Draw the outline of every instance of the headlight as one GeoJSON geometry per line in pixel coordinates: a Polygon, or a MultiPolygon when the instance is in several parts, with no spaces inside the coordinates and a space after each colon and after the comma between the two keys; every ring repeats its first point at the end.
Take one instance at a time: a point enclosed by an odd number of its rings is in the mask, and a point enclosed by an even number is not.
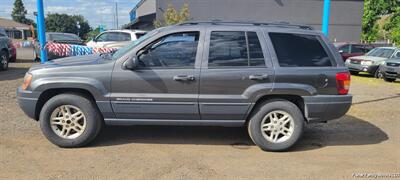
{"type": "Polygon", "coordinates": [[[31,82],[32,78],[32,74],[28,73],[27,72],[24,78],[24,81],[22,85],[22,89],[25,90],[28,88],[31,82]]]}
{"type": "Polygon", "coordinates": [[[371,65],[374,63],[371,61],[363,61],[362,60],[361,65],[368,65],[366,66],[371,65]]]}

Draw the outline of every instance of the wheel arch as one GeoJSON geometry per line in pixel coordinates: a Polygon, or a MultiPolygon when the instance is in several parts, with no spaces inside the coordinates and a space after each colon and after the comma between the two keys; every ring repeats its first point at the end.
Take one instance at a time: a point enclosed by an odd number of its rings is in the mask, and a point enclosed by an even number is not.
{"type": "Polygon", "coordinates": [[[248,123],[250,118],[255,112],[257,108],[269,102],[276,101],[287,101],[291,102],[297,106],[300,110],[301,111],[304,118],[306,119],[305,116],[305,106],[304,99],[299,95],[283,94],[277,95],[272,94],[268,95],[265,95],[258,98],[250,110],[247,116],[246,117],[246,124],[248,123]]]}
{"type": "Polygon", "coordinates": [[[93,102],[96,106],[97,107],[95,99],[93,95],[89,90],[78,88],[51,88],[53,89],[48,89],[42,92],[39,97],[38,100],[35,110],[35,120],[38,120],[40,115],[40,113],[44,105],[48,100],[57,95],[64,94],[74,94],[82,96],[88,99],[93,102]]]}

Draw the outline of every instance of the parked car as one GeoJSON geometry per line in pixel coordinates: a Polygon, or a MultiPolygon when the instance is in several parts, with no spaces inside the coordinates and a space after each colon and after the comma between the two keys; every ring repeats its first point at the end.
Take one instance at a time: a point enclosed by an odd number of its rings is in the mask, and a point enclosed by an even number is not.
{"type": "Polygon", "coordinates": [[[154,30],[123,48],[112,54],[91,55],[59,59],[52,62],[31,67],[25,76],[23,85],[17,89],[18,104],[29,117],[39,121],[43,134],[53,143],[61,147],[77,147],[86,145],[96,137],[104,123],[111,125],[181,125],[214,126],[246,126],[251,138],[261,149],[271,151],[283,151],[293,146],[300,138],[305,123],[317,123],[339,118],[347,112],[352,102],[352,96],[348,94],[350,83],[350,74],[336,49],[323,34],[309,27],[280,23],[238,23],[214,21],[210,22],[189,22],[154,30]]]}
{"type": "Polygon", "coordinates": [[[8,68],[9,62],[12,57],[12,42],[10,38],[9,39],[4,29],[0,27],[0,71],[9,69],[8,68]]]}
{"type": "Polygon", "coordinates": [[[344,61],[349,58],[351,57],[364,55],[366,53],[373,49],[373,46],[364,44],[357,43],[343,42],[337,42],[339,43],[334,43],[335,46],[338,50],[342,57],[344,61]]]}
{"type": "Polygon", "coordinates": [[[97,48],[102,48],[106,47],[111,48],[119,48],[123,47],[136,40],[142,36],[146,34],[146,31],[136,30],[109,30],[101,33],[92,40],[87,43],[87,46],[97,48]]]}
{"type": "Polygon", "coordinates": [[[393,58],[400,57],[400,49],[395,47],[377,47],[379,48],[375,48],[363,56],[357,56],[348,58],[345,63],[346,65],[349,69],[351,74],[355,75],[359,73],[360,72],[366,72],[373,75],[377,77],[379,73],[379,71],[377,71],[379,66],[385,62],[385,60],[393,58]]]}
{"type": "Polygon", "coordinates": [[[10,41],[10,45],[9,43],[11,49],[10,52],[11,56],[9,60],[9,62],[16,62],[17,54],[17,50],[15,46],[12,42],[13,41],[10,41]]]}
{"type": "Polygon", "coordinates": [[[380,68],[380,71],[382,74],[383,79],[388,82],[393,82],[397,79],[395,78],[400,78],[400,56],[399,58],[393,59],[391,59],[382,64],[380,68]]]}
{"type": "MultiPolygon", "coordinates": [[[[70,33],[65,33],[51,32],[47,32],[46,35],[46,43],[50,42],[66,44],[81,45],[85,45],[83,40],[78,36],[74,34],[70,33]]],[[[40,61],[40,45],[37,39],[36,42],[34,46],[34,49],[35,61],[40,61]]],[[[51,60],[55,59],[63,57],[47,51],[47,54],[48,60],[51,60]]]]}

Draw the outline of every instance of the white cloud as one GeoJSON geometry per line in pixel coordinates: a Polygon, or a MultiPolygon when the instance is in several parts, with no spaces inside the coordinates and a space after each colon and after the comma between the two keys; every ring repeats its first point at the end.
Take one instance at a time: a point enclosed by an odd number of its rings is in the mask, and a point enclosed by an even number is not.
{"type": "MultiPolygon", "coordinates": [[[[119,23],[120,27],[121,25],[129,22],[129,12],[135,5],[138,0],[67,0],[45,0],[44,3],[45,13],[63,13],[71,15],[79,14],[84,16],[89,22],[92,27],[96,27],[101,24],[105,24],[107,28],[114,28],[115,24],[114,20],[115,8],[115,2],[119,2],[118,7],[119,23]]],[[[32,19],[36,19],[32,13],[37,11],[36,6],[36,0],[24,0],[24,5],[28,12],[27,17],[32,19]]],[[[5,0],[9,2],[4,7],[2,1],[2,7],[0,10],[0,16],[9,18],[13,7],[14,0],[5,0]]]]}

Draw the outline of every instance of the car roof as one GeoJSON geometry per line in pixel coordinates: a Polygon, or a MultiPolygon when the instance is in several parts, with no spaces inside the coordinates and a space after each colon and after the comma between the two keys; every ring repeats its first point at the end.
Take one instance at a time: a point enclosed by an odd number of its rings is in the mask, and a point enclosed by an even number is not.
{"type": "Polygon", "coordinates": [[[226,21],[214,20],[212,21],[189,21],[178,24],[176,25],[179,26],[193,26],[197,25],[220,26],[258,26],[269,27],[288,28],[292,28],[308,30],[315,30],[311,26],[295,24],[293,24],[286,22],[262,22],[242,21],[226,21]]]}
{"type": "Polygon", "coordinates": [[[256,29],[260,28],[267,29],[271,31],[291,33],[299,33],[314,34],[319,35],[323,33],[314,29],[310,26],[302,25],[291,24],[284,22],[271,23],[257,22],[243,22],[237,21],[233,22],[223,21],[189,21],[182,23],[178,24],[164,27],[158,30],[160,32],[177,31],[190,31],[207,28],[215,27],[219,27],[220,29],[224,29],[228,30],[237,29],[237,27],[245,29],[256,29]]]}
{"type": "Polygon", "coordinates": [[[122,30],[116,30],[118,29],[114,30],[107,30],[103,32],[119,32],[134,33],[145,33],[148,31],[140,30],[130,30],[126,29],[122,30]]]}
{"type": "Polygon", "coordinates": [[[68,33],[54,32],[46,32],[47,35],[54,34],[68,35],[75,35],[78,36],[76,34],[72,33],[68,33]]]}
{"type": "Polygon", "coordinates": [[[387,49],[396,50],[400,48],[395,47],[378,47],[376,48],[383,49],[387,49]]]}

